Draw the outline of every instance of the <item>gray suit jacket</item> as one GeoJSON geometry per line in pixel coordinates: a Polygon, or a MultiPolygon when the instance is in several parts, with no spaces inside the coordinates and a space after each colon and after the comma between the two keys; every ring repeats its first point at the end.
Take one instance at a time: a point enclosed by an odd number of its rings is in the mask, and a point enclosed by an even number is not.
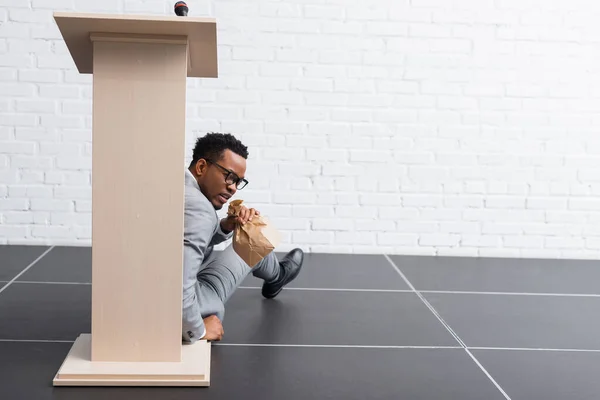
{"type": "Polygon", "coordinates": [[[201,311],[202,307],[199,300],[203,297],[199,294],[200,286],[197,279],[197,275],[212,252],[214,246],[232,237],[233,233],[226,234],[221,230],[218,216],[214,207],[201,191],[199,185],[190,171],[186,169],[185,174],[185,193],[183,269],[182,336],[185,341],[195,342],[205,335],[205,328],[201,311]]]}

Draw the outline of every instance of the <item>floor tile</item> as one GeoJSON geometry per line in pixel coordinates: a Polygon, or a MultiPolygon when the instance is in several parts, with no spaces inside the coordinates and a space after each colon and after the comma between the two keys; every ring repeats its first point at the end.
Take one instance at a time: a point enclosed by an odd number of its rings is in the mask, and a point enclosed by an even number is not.
{"type": "Polygon", "coordinates": [[[89,333],[91,328],[91,285],[60,285],[13,283],[4,291],[0,295],[0,339],[55,340],[75,340],[82,333],[89,333]]]}
{"type": "MultiPolygon", "coordinates": [[[[288,287],[309,287],[314,288],[408,290],[409,288],[402,279],[383,256],[375,255],[352,255],[312,254],[305,254],[305,262],[302,272],[288,287]]],[[[91,247],[56,247],[42,260],[18,279],[22,281],[78,282],[87,283],[91,282],[92,266],[92,258],[91,247]]],[[[250,275],[241,285],[252,287],[260,287],[263,281],[250,275]]],[[[281,258],[284,254],[277,253],[281,258]]]]}
{"type": "Polygon", "coordinates": [[[10,281],[34,261],[49,248],[45,246],[9,245],[0,245],[0,281],[10,281]]]}
{"type": "Polygon", "coordinates": [[[71,343],[32,343],[0,342],[0,387],[1,399],[17,399],[54,400],[52,382],[54,377],[72,345],[71,343]]]}
{"type": "MultiPolygon", "coordinates": [[[[393,268],[387,259],[381,255],[360,255],[318,254],[306,253],[302,270],[295,280],[290,283],[289,287],[304,288],[332,288],[402,290],[409,290],[409,288],[401,277],[393,268]]],[[[256,287],[261,286],[263,281],[250,275],[241,285],[256,287]]],[[[284,254],[277,254],[281,259],[284,254]]]]}
{"type": "Polygon", "coordinates": [[[240,289],[235,293],[227,304],[223,324],[225,332],[224,341],[232,343],[266,343],[285,344],[336,345],[384,345],[407,346],[457,346],[458,344],[445,328],[414,293],[375,292],[284,291],[277,298],[270,300],[263,299],[258,289],[240,289]]]}
{"type": "Polygon", "coordinates": [[[551,348],[572,349],[600,349],[600,298],[595,297],[535,296],[506,295],[454,294],[424,293],[425,297],[441,316],[469,347],[551,348]]]}
{"type": "Polygon", "coordinates": [[[108,398],[113,400],[160,399],[228,400],[232,399],[295,400],[318,398],[353,400],[376,399],[481,400],[504,400],[502,395],[462,349],[392,349],[302,348],[283,348],[214,346],[212,350],[211,386],[207,388],[63,387],[51,387],[51,381],[72,345],[63,343],[0,343],[0,370],[7,372],[0,376],[0,386],[9,398],[23,398],[41,400],[102,400],[108,398]]]}
{"type": "Polygon", "coordinates": [[[550,260],[528,259],[447,257],[405,256],[391,256],[391,258],[417,290],[471,291],[492,292],[549,293],[600,294],[600,262],[589,260],[550,260]]]}
{"type": "Polygon", "coordinates": [[[600,367],[600,353],[566,352],[474,350],[473,353],[486,369],[513,400],[525,399],[530,400],[587,400],[599,398],[600,390],[600,381],[596,378],[600,367]]]}
{"type": "Polygon", "coordinates": [[[215,347],[214,352],[218,367],[215,373],[216,378],[208,396],[201,398],[214,399],[251,398],[300,400],[313,398],[324,399],[411,399],[446,400],[450,398],[465,400],[474,399],[499,400],[504,398],[488,379],[462,350],[444,349],[399,349],[297,348],[215,347]],[[229,383],[236,382],[236,386],[229,383]]]}
{"type": "Polygon", "coordinates": [[[91,247],[60,247],[56,246],[47,255],[18,279],[20,281],[66,282],[77,282],[90,283],[92,274],[92,256],[91,247]]]}

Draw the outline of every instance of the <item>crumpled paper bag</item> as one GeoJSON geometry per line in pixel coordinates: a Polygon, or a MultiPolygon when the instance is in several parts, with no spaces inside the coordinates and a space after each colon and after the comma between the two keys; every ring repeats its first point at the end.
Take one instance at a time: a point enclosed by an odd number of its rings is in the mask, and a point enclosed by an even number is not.
{"type": "MultiPolygon", "coordinates": [[[[272,251],[281,242],[281,235],[269,222],[263,215],[259,216],[254,216],[252,220],[243,225],[237,223],[233,236],[233,247],[236,253],[245,261],[248,266],[253,267],[272,251]]],[[[244,200],[235,200],[230,203],[227,216],[238,216],[244,200]]]]}

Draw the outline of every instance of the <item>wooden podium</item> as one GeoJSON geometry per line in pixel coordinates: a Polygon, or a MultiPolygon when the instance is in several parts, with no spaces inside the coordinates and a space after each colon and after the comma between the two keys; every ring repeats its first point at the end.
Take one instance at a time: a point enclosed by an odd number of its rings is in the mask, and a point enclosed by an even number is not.
{"type": "Polygon", "coordinates": [[[79,72],[93,74],[92,233],[92,315],[91,334],[80,334],[52,382],[56,386],[210,386],[210,343],[201,340],[190,346],[182,342],[182,310],[186,77],[217,77],[216,23],[214,19],[204,18],[64,13],[55,13],[54,17],[79,72]]]}

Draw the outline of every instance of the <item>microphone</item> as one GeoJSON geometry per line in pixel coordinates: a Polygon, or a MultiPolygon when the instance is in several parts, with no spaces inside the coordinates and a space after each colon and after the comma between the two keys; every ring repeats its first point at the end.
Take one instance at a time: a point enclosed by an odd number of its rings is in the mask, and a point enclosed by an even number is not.
{"type": "Polygon", "coordinates": [[[187,4],[183,1],[179,1],[175,4],[174,8],[175,14],[179,16],[187,16],[189,10],[187,4]]]}

